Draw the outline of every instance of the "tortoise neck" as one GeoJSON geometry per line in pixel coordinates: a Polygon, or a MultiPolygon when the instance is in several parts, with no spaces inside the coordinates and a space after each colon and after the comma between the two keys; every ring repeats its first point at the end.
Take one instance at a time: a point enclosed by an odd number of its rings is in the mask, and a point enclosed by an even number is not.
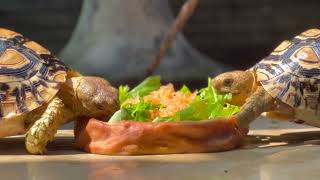
{"type": "Polygon", "coordinates": [[[63,84],[62,87],[59,92],[58,95],[63,101],[68,109],[69,109],[73,112],[74,116],[78,116],[81,111],[80,109],[81,106],[76,94],[74,85],[75,86],[77,86],[76,82],[72,81],[71,78],[67,79],[66,83],[63,84]]]}
{"type": "Polygon", "coordinates": [[[274,107],[275,99],[268,94],[260,85],[253,94],[249,97],[245,103],[241,108],[240,112],[235,115],[237,120],[237,124],[242,128],[248,128],[249,124],[262,114],[263,112],[267,112],[272,110],[274,107]]]}

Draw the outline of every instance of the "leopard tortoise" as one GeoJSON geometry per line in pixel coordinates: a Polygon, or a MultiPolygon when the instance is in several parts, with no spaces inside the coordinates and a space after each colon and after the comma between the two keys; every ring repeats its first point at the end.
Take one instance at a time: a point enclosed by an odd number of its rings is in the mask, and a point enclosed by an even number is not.
{"type": "Polygon", "coordinates": [[[264,115],[270,118],[286,120],[318,127],[320,127],[320,29],[311,29],[304,32],[290,40],[283,41],[270,55],[263,59],[247,71],[233,71],[224,73],[215,77],[214,87],[221,93],[232,93],[233,97],[231,103],[242,106],[240,111],[235,116],[240,127],[248,127],[251,122],[261,115],[264,115]]]}
{"type": "Polygon", "coordinates": [[[111,86],[109,82],[99,77],[87,76],[83,76],[67,67],[64,63],[39,44],[26,38],[20,34],[6,29],[0,28],[0,137],[13,136],[13,135],[26,134],[25,139],[25,145],[28,152],[32,154],[42,154],[46,153],[46,146],[48,142],[53,140],[59,126],[67,122],[74,120],[83,116],[102,118],[111,114],[118,108],[117,95],[117,90],[111,86]]]}

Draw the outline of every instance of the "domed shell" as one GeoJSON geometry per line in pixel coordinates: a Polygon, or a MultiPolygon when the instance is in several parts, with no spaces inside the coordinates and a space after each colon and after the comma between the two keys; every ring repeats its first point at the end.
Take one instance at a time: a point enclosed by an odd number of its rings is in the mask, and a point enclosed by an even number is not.
{"type": "Polygon", "coordinates": [[[67,67],[47,50],[37,43],[29,40],[18,33],[6,29],[0,28],[0,118],[7,118],[16,116],[33,110],[49,101],[55,96],[59,89],[61,84],[66,81],[66,75],[67,67]]]}
{"type": "Polygon", "coordinates": [[[285,103],[295,108],[316,111],[320,108],[318,105],[320,101],[320,63],[319,59],[320,53],[320,29],[310,29],[295,37],[290,41],[284,41],[267,57],[255,65],[253,68],[257,75],[257,81],[259,81],[267,92],[272,96],[281,100],[285,103]]]}

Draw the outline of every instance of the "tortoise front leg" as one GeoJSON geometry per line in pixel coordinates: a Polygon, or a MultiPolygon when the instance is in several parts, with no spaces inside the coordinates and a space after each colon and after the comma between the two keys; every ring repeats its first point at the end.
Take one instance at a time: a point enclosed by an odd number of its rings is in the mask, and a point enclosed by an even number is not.
{"type": "Polygon", "coordinates": [[[235,115],[237,120],[237,124],[242,128],[248,128],[249,124],[262,114],[264,112],[272,111],[274,109],[275,103],[275,99],[266,92],[262,87],[258,87],[258,89],[247,99],[245,103],[241,108],[240,112],[235,115]]]}
{"type": "Polygon", "coordinates": [[[28,152],[32,154],[42,154],[46,153],[46,146],[48,142],[53,140],[56,133],[59,127],[63,122],[64,120],[65,106],[62,101],[62,100],[57,97],[56,97],[48,104],[47,108],[39,119],[35,121],[35,122],[30,128],[26,134],[26,136],[25,145],[28,152]]]}

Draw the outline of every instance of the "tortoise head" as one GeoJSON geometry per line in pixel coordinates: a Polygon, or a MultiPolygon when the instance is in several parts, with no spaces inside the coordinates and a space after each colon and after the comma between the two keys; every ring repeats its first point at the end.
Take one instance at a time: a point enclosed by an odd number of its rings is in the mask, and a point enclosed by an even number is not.
{"type": "Polygon", "coordinates": [[[86,116],[91,117],[100,118],[104,119],[112,114],[119,109],[118,96],[117,89],[110,85],[108,81],[104,79],[99,77],[88,76],[79,77],[79,82],[75,88],[75,93],[79,104],[80,102],[81,106],[78,110],[82,116],[86,116]]]}
{"type": "Polygon", "coordinates": [[[215,89],[216,89],[218,93],[232,93],[232,99],[230,103],[235,105],[242,106],[245,102],[248,97],[255,91],[256,87],[255,76],[253,72],[247,71],[230,71],[232,72],[227,72],[219,75],[214,78],[213,85],[215,89]]]}

